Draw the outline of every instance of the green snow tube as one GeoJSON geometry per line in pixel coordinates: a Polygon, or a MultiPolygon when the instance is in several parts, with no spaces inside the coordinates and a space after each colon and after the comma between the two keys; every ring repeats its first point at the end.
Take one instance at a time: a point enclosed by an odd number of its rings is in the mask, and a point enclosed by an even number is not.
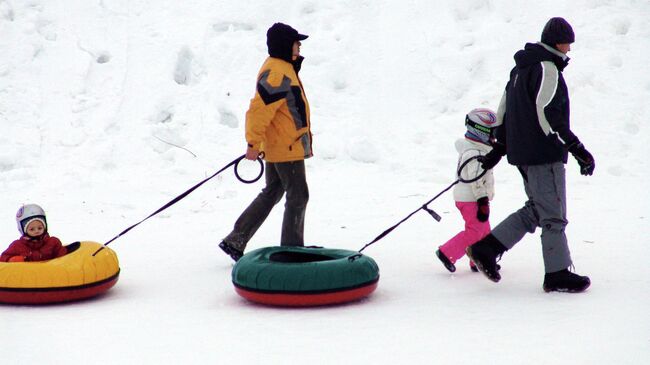
{"type": "Polygon", "coordinates": [[[379,278],[379,268],[373,259],[355,251],[314,247],[304,247],[277,246],[258,249],[246,254],[237,262],[232,271],[232,280],[238,294],[251,301],[268,305],[285,306],[311,306],[335,304],[356,300],[367,296],[376,289],[379,278]]]}

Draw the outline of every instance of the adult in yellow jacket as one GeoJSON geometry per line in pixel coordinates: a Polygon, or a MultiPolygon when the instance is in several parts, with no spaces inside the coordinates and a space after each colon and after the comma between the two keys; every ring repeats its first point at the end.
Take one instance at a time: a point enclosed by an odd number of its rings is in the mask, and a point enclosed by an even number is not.
{"type": "Polygon", "coordinates": [[[218,246],[236,262],[242,255],[248,242],[267,217],[272,209],[286,192],[286,199],[280,243],[284,246],[304,246],[304,218],[309,195],[305,172],[304,159],[312,156],[312,136],[310,130],[309,105],[301,82],[298,75],[303,59],[300,55],[300,41],[308,38],[290,26],[282,23],[276,23],[267,30],[267,43],[269,56],[265,61],[258,74],[255,95],[246,114],[246,139],[247,143],[246,158],[253,161],[263,152],[266,166],[265,173],[266,186],[240,216],[235,223],[232,231],[218,246]]]}

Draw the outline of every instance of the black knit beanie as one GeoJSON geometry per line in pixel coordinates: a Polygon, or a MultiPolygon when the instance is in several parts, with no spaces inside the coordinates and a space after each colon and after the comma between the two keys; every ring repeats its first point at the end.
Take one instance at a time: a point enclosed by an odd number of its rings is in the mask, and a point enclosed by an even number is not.
{"type": "Polygon", "coordinates": [[[575,36],[572,28],[570,24],[564,19],[560,17],[554,17],[549,20],[546,24],[543,30],[541,37],[541,42],[542,42],[549,46],[554,47],[558,44],[575,43],[575,36]]]}

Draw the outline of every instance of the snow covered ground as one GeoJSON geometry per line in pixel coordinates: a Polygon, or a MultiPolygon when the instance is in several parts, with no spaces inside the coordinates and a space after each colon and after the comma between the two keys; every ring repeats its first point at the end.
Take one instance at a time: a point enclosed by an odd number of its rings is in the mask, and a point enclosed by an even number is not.
{"type": "MultiPolygon", "coordinates": [[[[22,203],[38,203],[46,209],[51,233],[68,243],[79,240],[105,242],[244,152],[244,114],[254,91],[255,76],[266,55],[265,32],[273,22],[282,21],[311,36],[301,46],[305,59],[301,75],[312,109],[315,157],[307,162],[310,197],[305,233],[308,243],[356,250],[453,182],[456,154],[452,142],[464,133],[463,116],[474,107],[496,107],[513,63],[512,55],[528,41],[538,41],[544,23],[552,16],[564,16],[577,32],[565,76],[571,93],[573,129],[596,158],[595,176],[582,177],[573,158],[567,166],[570,223],[567,231],[577,273],[590,275],[593,286],[581,295],[542,292],[543,267],[538,233],[528,236],[502,259],[502,282],[495,284],[469,271],[465,258],[454,275],[445,271],[433,251],[462,227],[449,192],[429,206],[444,216],[440,224],[421,212],[365,251],[381,266],[379,289],[366,300],[341,306],[305,309],[279,309],[250,304],[236,295],[230,282],[231,261],[216,246],[263,184],[243,185],[227,170],[176,205],[111,244],[121,261],[120,282],[104,296],[82,302],[47,306],[0,306],[0,361],[4,364],[110,364],[171,363],[267,364],[330,363],[647,364],[650,360],[650,272],[646,257],[650,241],[648,173],[650,74],[647,67],[650,56],[650,2],[629,0],[527,1],[462,0],[452,1],[377,1],[51,0],[0,0],[0,241],[7,245],[18,237],[13,216],[22,203]]],[[[493,225],[524,203],[522,184],[515,169],[503,162],[495,170],[497,194],[492,206],[493,225]]],[[[278,244],[282,209],[279,205],[249,244],[249,250],[278,244]]]]}

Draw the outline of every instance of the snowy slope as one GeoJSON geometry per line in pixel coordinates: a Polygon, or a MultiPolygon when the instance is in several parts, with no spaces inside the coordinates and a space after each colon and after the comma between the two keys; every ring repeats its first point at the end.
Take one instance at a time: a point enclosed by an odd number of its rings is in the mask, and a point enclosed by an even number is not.
{"type": "MultiPolygon", "coordinates": [[[[453,182],[456,154],[452,142],[464,133],[463,116],[474,107],[496,108],[516,51],[529,41],[537,41],[547,18],[563,15],[577,32],[565,76],[571,92],[573,129],[597,159],[595,176],[583,177],[572,159],[567,166],[570,223],[567,232],[577,273],[590,275],[593,285],[584,295],[547,294],[542,291],[543,267],[538,233],[528,236],[502,259],[502,280],[498,285],[470,272],[465,259],[455,274],[447,273],[432,252],[463,226],[449,192],[430,205],[444,217],[440,224],[421,212],[365,251],[381,266],[379,289],[367,300],[342,306],[306,309],[277,309],[250,304],[237,296],[230,281],[231,261],[216,246],[263,184],[243,185],[228,170],[182,201],[111,244],[119,256],[122,272],[119,283],[104,296],[83,302],[40,307],[0,306],[0,346],[3,364],[229,363],[242,364],[352,363],[643,364],[650,360],[650,273],[644,255],[650,242],[648,172],[650,75],[647,64],[650,53],[650,2],[629,0],[527,1],[460,0],[456,1],[325,1],[95,0],[0,0],[0,241],[7,245],[18,236],[13,215],[22,203],[38,203],[46,209],[51,233],[66,242],[85,240],[105,242],[244,152],[244,114],[254,91],[255,74],[266,56],[265,33],[270,24],[281,20],[310,35],[301,48],[306,58],[301,75],[312,110],[315,157],[307,162],[310,197],[305,234],[309,243],[356,250],[453,182]]],[[[522,205],[525,196],[516,170],[504,162],[495,169],[497,195],[491,209],[493,226],[522,205]]],[[[249,244],[249,250],[278,243],[282,209],[279,205],[249,244]]]]}

